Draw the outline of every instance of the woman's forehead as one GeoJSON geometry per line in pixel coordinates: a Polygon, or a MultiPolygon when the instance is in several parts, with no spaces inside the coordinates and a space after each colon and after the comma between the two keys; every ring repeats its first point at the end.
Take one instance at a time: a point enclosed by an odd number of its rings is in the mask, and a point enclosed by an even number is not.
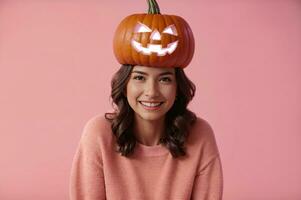
{"type": "Polygon", "coordinates": [[[166,68],[152,67],[136,65],[135,67],[134,65],[132,72],[143,72],[147,74],[156,75],[157,75],[167,72],[171,72],[169,73],[173,74],[175,73],[175,69],[173,68],[166,68]]]}

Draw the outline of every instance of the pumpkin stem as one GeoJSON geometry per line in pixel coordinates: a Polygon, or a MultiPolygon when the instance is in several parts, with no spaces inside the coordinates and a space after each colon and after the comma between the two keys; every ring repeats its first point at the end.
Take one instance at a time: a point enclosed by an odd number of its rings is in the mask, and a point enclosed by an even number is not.
{"type": "Polygon", "coordinates": [[[160,11],[159,7],[156,1],[157,0],[147,0],[148,2],[149,9],[148,10],[148,14],[161,14],[160,11]]]}

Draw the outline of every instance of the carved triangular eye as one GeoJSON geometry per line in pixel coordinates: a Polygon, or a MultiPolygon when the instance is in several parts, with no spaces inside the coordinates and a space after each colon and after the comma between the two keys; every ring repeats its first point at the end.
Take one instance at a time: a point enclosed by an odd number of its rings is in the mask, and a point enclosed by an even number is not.
{"type": "Polygon", "coordinates": [[[138,33],[145,32],[152,32],[152,31],[149,27],[144,24],[140,22],[138,22],[135,28],[134,32],[138,33]]]}
{"type": "Polygon", "coordinates": [[[173,25],[170,25],[164,29],[162,33],[165,33],[177,36],[177,31],[175,25],[171,24],[173,25]]]}

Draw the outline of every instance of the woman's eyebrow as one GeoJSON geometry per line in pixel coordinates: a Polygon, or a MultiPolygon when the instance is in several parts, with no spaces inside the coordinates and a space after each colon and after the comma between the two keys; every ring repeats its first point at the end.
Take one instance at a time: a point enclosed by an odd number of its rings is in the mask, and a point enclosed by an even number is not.
{"type": "MultiPolygon", "coordinates": [[[[168,75],[172,75],[175,73],[171,72],[167,71],[167,72],[160,73],[159,76],[168,75]]],[[[136,73],[146,75],[148,75],[146,72],[134,70],[132,73],[136,73]]]]}
{"type": "Polygon", "coordinates": [[[168,72],[164,72],[158,75],[161,75],[159,76],[168,75],[174,75],[174,73],[172,72],[166,71],[168,72]]]}
{"type": "Polygon", "coordinates": [[[133,71],[132,72],[132,73],[136,73],[145,75],[149,75],[147,73],[140,71],[135,71],[137,70],[133,71]]]}

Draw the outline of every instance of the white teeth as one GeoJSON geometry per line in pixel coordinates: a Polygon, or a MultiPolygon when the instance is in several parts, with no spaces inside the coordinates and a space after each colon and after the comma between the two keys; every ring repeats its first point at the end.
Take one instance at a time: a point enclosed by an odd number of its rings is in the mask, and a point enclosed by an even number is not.
{"type": "Polygon", "coordinates": [[[139,102],[145,106],[152,107],[154,107],[158,106],[162,103],[154,103],[142,102],[143,101],[139,102]]]}

